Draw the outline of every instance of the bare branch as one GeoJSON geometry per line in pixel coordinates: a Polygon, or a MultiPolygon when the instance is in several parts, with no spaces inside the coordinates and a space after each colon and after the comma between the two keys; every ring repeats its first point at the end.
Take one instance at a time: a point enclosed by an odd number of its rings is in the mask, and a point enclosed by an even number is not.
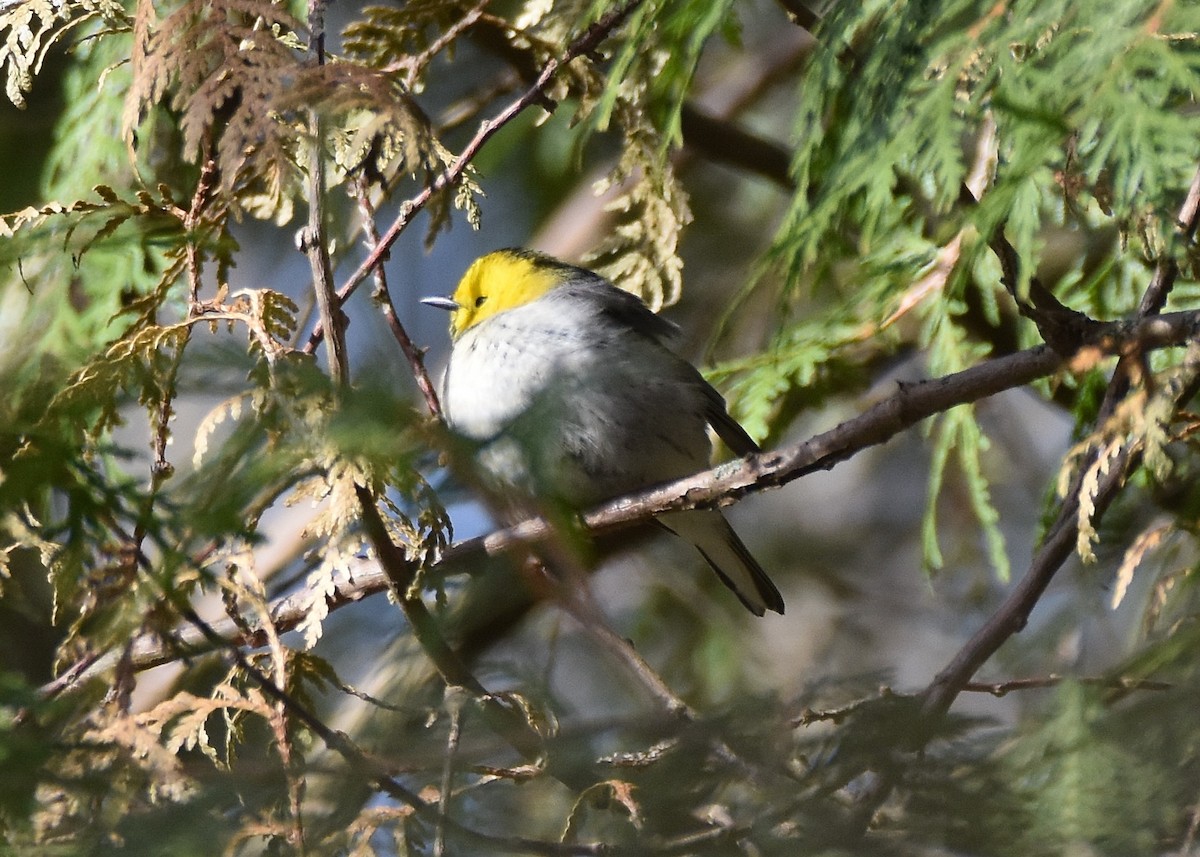
{"type": "Polygon", "coordinates": [[[997,697],[1001,697],[1015,691],[1053,687],[1065,682],[1116,689],[1120,691],[1143,690],[1163,691],[1171,689],[1172,685],[1166,682],[1119,677],[1115,678],[1091,677],[1075,677],[1052,674],[1047,676],[1031,678],[1017,679],[991,683],[977,682],[968,682],[962,689],[968,692],[987,693],[997,697]]]}
{"type": "MultiPolygon", "coordinates": [[[[424,364],[424,353],[416,347],[400,320],[391,297],[384,265],[378,265],[373,272],[375,287],[373,296],[380,309],[389,328],[409,363],[415,381],[425,401],[430,414],[440,420],[442,416],[441,406],[433,383],[424,364]]],[[[356,182],[357,200],[369,251],[373,251],[379,244],[379,235],[375,218],[375,212],[368,194],[365,177],[356,182]]]]}
{"type": "MultiPolygon", "coordinates": [[[[313,274],[314,288],[322,329],[330,331],[327,354],[330,375],[338,385],[345,385],[349,379],[348,356],[345,335],[346,322],[335,289],[325,221],[326,176],[323,148],[323,124],[318,111],[312,110],[308,113],[311,138],[308,142],[308,178],[307,193],[309,208],[309,218],[300,238],[300,248],[308,257],[313,274]]],[[[318,65],[324,64],[324,0],[309,0],[308,8],[310,35],[309,54],[318,65]]]]}

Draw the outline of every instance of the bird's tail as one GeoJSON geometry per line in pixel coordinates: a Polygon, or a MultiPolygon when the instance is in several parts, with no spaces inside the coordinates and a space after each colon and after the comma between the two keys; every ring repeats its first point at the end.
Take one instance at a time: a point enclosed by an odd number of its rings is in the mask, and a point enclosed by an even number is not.
{"type": "Polygon", "coordinates": [[[665,514],[658,517],[660,523],[675,534],[695,545],[721,579],[755,615],[762,616],[767,609],[784,614],[784,602],[779,591],[720,512],[716,510],[693,510],[665,514]]]}

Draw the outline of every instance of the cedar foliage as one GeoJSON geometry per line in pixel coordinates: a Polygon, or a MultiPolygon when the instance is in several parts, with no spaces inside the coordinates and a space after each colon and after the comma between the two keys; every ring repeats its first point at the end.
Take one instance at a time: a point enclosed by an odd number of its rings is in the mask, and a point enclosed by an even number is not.
{"type": "MultiPolygon", "coordinates": [[[[943,0],[830,4],[819,16],[801,56],[730,102],[719,121],[787,141],[789,168],[770,190],[727,174],[714,202],[704,179],[683,180],[696,156],[745,162],[693,130],[708,64],[746,57],[754,25],[798,30],[809,9],[711,0],[492,3],[434,0],[350,9],[318,61],[305,8],[262,0],[0,0],[0,70],[10,104],[34,110],[44,68],[62,62],[64,105],[44,137],[42,197],[0,218],[0,624],[0,824],[6,853],[395,854],[1191,853],[1196,837],[1196,414],[1200,353],[1187,334],[1141,340],[1098,323],[1197,308],[1195,222],[1200,126],[1200,11],[1192,3],[943,0]],[[492,177],[474,172],[506,133],[520,157],[496,156],[543,209],[566,198],[587,165],[607,163],[605,212],[583,258],[659,309],[685,298],[682,243],[691,230],[722,236],[688,274],[735,259],[738,275],[708,314],[722,356],[710,371],[751,433],[776,446],[810,414],[861,411],[860,392],[912,353],[930,378],[986,365],[1047,340],[1064,361],[1025,392],[1070,417],[1074,438],[1028,493],[1046,497],[1042,537],[1066,525],[1085,571],[1076,598],[1103,585],[1139,619],[1099,674],[1076,670],[1059,649],[1086,612],[1076,604],[986,669],[1023,668],[1046,679],[1000,722],[967,718],[936,699],[938,662],[923,664],[929,685],[878,689],[893,677],[839,669],[835,655],[775,670],[807,673],[786,694],[750,676],[752,636],[715,589],[699,600],[659,583],[611,623],[514,563],[455,550],[449,505],[475,486],[457,443],[409,397],[367,370],[339,388],[314,356],[308,289],[235,280],[249,219],[295,227],[310,206],[338,213],[318,236],[343,274],[425,212],[428,243],[457,219],[486,232],[492,177]],[[289,556],[268,558],[274,516],[310,509],[289,556]],[[390,597],[386,642],[337,619],[380,603],[390,597]],[[144,669],[164,662],[178,669],[151,689],[144,669]],[[313,191],[311,151],[325,163],[325,187],[313,191]],[[177,411],[198,400],[208,413],[188,423],[177,411]],[[189,461],[170,448],[181,433],[195,450],[189,461]],[[494,138],[486,121],[516,104],[494,138]]],[[[1027,567],[1000,512],[1004,470],[979,405],[968,397],[945,406],[913,436],[928,449],[920,551],[928,572],[992,591],[983,608],[940,587],[928,595],[980,625],[1027,567]],[[990,584],[955,569],[971,541],[993,571],[990,584]]],[[[546,556],[575,556],[577,529],[567,525],[546,556]]],[[[792,556],[784,591],[811,592],[792,556]]],[[[387,286],[377,281],[374,306],[396,314],[387,286]]]]}

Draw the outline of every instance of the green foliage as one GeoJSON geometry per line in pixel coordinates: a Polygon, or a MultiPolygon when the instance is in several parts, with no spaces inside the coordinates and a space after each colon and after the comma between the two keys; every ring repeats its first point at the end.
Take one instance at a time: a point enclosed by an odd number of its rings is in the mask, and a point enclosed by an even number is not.
{"type": "MultiPolygon", "coordinates": [[[[696,317],[722,332],[729,358],[708,372],[749,432],[773,450],[800,424],[830,423],[885,396],[901,412],[914,375],[942,379],[1041,343],[1039,328],[1018,312],[1044,286],[1069,308],[1099,320],[1132,318],[1152,278],[1179,275],[1168,308],[1196,312],[1194,237],[1175,222],[1197,169],[1200,16],[1194,3],[943,0],[833,4],[808,43],[778,7],[716,0],[491,3],[434,0],[350,9],[319,63],[299,4],[258,0],[0,1],[0,69],[10,103],[33,109],[50,52],[64,52],[63,112],[47,121],[43,200],[0,220],[0,619],[35,652],[21,678],[0,669],[0,839],[4,853],[558,853],[649,853],[1144,854],[1186,851],[1194,842],[1196,748],[1198,421],[1193,411],[1200,350],[1128,348],[1121,368],[1129,391],[1105,407],[1114,362],[1089,347],[1028,393],[1075,425],[1072,445],[1042,474],[988,406],[951,402],[926,424],[925,517],[911,533],[859,517],[875,506],[898,519],[913,470],[875,471],[873,491],[852,481],[854,520],[810,550],[809,532],[772,534],[790,613],[750,629],[725,592],[695,592],[676,562],[644,561],[593,603],[580,566],[609,546],[588,544],[573,520],[539,550],[555,571],[526,563],[523,549],[455,545],[446,501],[477,482],[460,446],[391,385],[400,358],[374,363],[360,315],[348,330],[352,384],[333,383],[314,354],[333,345],[312,333],[309,278],[251,263],[271,229],[310,209],[336,228],[301,229],[300,245],[328,249],[337,287],[353,292],[361,259],[426,213],[429,242],[459,217],[474,229],[520,210],[550,212],[580,189],[556,225],[581,259],[660,309],[685,295],[681,241],[694,217],[724,242],[687,269],[696,317]],[[1093,564],[1058,599],[1083,601],[1113,580],[1107,602],[1132,614],[1099,673],[1071,683],[1076,626],[1031,654],[1047,684],[991,721],[932,711],[951,634],[969,637],[1024,559],[1004,495],[1016,473],[1077,503],[1075,554],[1093,564]],[[714,174],[702,160],[721,146],[684,131],[692,109],[746,133],[789,137],[791,172],[771,191],[743,196],[741,172],[714,174]],[[919,588],[945,612],[879,640],[864,598],[919,551],[939,575],[919,588]],[[1104,479],[1124,460],[1137,467],[1105,517],[1104,479]],[[786,26],[794,41],[784,63],[751,43],[786,26]],[[980,549],[943,555],[949,519],[980,549]],[[176,670],[154,687],[143,671],[162,662],[176,670]],[[690,193],[710,181],[716,206],[690,193]],[[36,583],[48,606],[23,603],[36,583]]],[[[420,272],[389,265],[370,306],[407,325],[400,294],[420,272]]],[[[1037,641],[1076,619],[1065,609],[1037,641]]]]}
{"type": "MultiPolygon", "coordinates": [[[[900,210],[891,200],[900,177],[913,177],[937,217],[950,214],[972,165],[969,149],[961,145],[990,118],[1002,143],[995,182],[969,220],[984,230],[1006,218],[1028,274],[1035,249],[1031,242],[1040,200],[1049,198],[1055,180],[1072,208],[1086,208],[1090,196],[1127,229],[1150,219],[1166,235],[1180,187],[1187,185],[1194,163],[1185,141],[1195,132],[1194,117],[1180,108],[1195,87],[1197,67],[1186,6],[1151,10],[1141,3],[1116,0],[1082,6],[1070,3],[1020,3],[1001,14],[975,3],[917,4],[898,16],[885,3],[838,6],[822,26],[823,48],[805,82],[795,164],[800,189],[778,247],[794,268],[828,255],[828,244],[851,236],[865,248],[900,210]]],[[[1154,245],[1143,244],[1146,255],[1154,255],[1154,245]]]]}
{"type": "Polygon", "coordinates": [[[596,123],[603,128],[616,115],[620,99],[629,99],[633,87],[645,90],[632,95],[634,100],[643,110],[649,111],[652,124],[661,133],[658,156],[664,156],[669,147],[682,142],[680,117],[689,84],[695,74],[701,51],[712,36],[733,27],[732,11],[735,5],[727,0],[718,3],[687,0],[645,3],[631,15],[626,42],[614,56],[608,86],[597,108],[596,123]]]}
{"type": "MultiPolygon", "coordinates": [[[[1171,742],[1160,735],[1144,735],[1132,744],[1126,728],[1131,714],[1108,712],[1098,696],[1077,685],[1068,684],[1056,695],[1054,714],[1002,757],[1016,779],[1037,802],[1031,804],[1022,837],[1031,853],[1056,853],[1089,842],[1103,853],[1150,853],[1174,821],[1163,809],[1177,798],[1157,756],[1171,742]],[[1120,817],[1119,825],[1109,821],[1120,817]]],[[[1160,727],[1159,718],[1154,718],[1151,734],[1160,727]]]]}
{"type": "Polygon", "coordinates": [[[70,30],[88,22],[97,20],[108,26],[119,27],[128,26],[129,21],[120,3],[107,0],[82,0],[71,3],[35,2],[8,4],[0,18],[0,33],[4,33],[4,44],[0,52],[0,71],[5,78],[5,95],[16,106],[22,108],[26,105],[25,96],[32,88],[35,76],[40,73],[47,54],[57,41],[65,37],[70,30]]]}

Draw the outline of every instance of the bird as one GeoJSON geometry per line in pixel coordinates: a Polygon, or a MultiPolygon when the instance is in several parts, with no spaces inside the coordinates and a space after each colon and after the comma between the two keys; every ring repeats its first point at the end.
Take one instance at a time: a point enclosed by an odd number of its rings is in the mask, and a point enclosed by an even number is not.
{"type": "MultiPolygon", "coordinates": [[[[739,457],[760,450],[757,444],[728,411],[724,399],[691,364],[669,348],[678,326],[652,312],[641,299],[596,273],[533,250],[507,247],[479,257],[468,269],[450,297],[424,297],[421,303],[450,312],[451,350],[441,384],[443,414],[451,430],[476,444],[478,465],[492,485],[511,494],[549,498],[576,510],[707,469],[712,451],[709,428],[739,457]]],[[[753,614],[784,613],[783,596],[717,508],[660,513],[657,523],[695,546],[724,583],[753,614]]]]}

